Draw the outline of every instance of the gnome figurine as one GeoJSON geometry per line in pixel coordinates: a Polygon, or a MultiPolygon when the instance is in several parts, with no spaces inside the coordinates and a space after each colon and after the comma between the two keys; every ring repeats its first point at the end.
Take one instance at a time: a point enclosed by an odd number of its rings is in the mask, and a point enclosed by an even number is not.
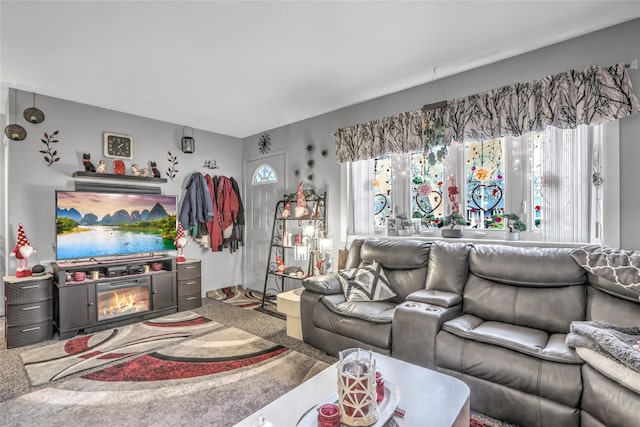
{"type": "Polygon", "coordinates": [[[304,195],[303,187],[303,183],[301,182],[298,187],[297,191],[297,195],[296,206],[294,210],[294,217],[297,219],[307,219],[309,216],[309,210],[307,207],[307,203],[306,199],[304,195]]]}
{"type": "Polygon", "coordinates": [[[36,251],[27,238],[23,228],[22,224],[18,224],[18,233],[16,245],[10,254],[10,256],[15,257],[18,261],[18,265],[15,276],[18,277],[27,277],[32,275],[32,273],[28,266],[28,257],[35,253],[36,251]]]}
{"type": "Polygon", "coordinates": [[[178,222],[178,226],[177,233],[175,243],[177,248],[178,254],[177,259],[176,257],[176,262],[180,263],[182,262],[186,262],[186,258],[184,256],[183,250],[187,243],[187,239],[185,236],[184,230],[182,224],[178,222]]]}

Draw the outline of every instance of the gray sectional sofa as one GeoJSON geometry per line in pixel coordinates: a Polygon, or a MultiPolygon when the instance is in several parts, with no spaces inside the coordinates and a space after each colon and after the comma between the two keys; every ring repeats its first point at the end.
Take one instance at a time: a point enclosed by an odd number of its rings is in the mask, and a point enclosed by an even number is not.
{"type": "Polygon", "coordinates": [[[350,248],[346,269],[380,263],[389,283],[398,295],[384,301],[347,301],[338,274],[310,277],[304,280],[301,298],[301,322],[304,341],[330,354],[351,347],[367,348],[459,378],[471,388],[471,409],[522,426],[625,426],[640,425],[640,373],[616,369],[615,376],[608,364],[610,359],[591,352],[569,347],[566,338],[573,321],[602,320],[618,326],[640,326],[640,305],[637,294],[610,281],[587,273],[574,259],[569,248],[541,248],[402,240],[373,239],[354,241],[350,248]]]}

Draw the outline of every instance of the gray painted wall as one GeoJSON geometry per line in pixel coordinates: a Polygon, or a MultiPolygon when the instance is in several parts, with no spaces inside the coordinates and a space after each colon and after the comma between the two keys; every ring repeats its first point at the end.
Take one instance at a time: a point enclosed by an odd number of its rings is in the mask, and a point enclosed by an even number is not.
{"type": "MultiPolygon", "coordinates": [[[[81,160],[83,151],[90,153],[95,166],[101,158],[107,162],[107,172],[112,172],[112,159],[103,158],[103,132],[108,131],[131,135],[134,139],[134,160],[125,160],[128,175],[132,162],[147,167],[150,160],[155,160],[163,176],[168,168],[167,151],[178,155],[177,177],[165,183],[150,183],[107,181],[111,183],[161,187],[162,194],[179,196],[180,207],[185,185],[193,171],[218,175],[234,176],[240,183],[242,179],[242,147],[240,139],[195,129],[196,150],[194,154],[183,154],[180,149],[183,125],[163,122],[59,99],[38,95],[36,104],[46,115],[45,121],[37,125],[26,123],[22,118],[22,111],[32,105],[32,93],[17,91],[19,121],[29,133],[24,142],[5,141],[0,152],[0,164],[7,164],[8,190],[5,195],[3,182],[1,202],[6,198],[8,203],[8,231],[2,230],[2,260],[8,259],[4,242],[8,242],[8,251],[12,250],[15,243],[18,223],[22,223],[28,237],[38,252],[29,260],[31,265],[56,259],[51,245],[55,242],[54,199],[55,190],[73,190],[75,179],[71,177],[74,171],[84,170],[81,160]],[[45,146],[40,141],[45,131],[49,133],[59,129],[57,148],[62,159],[48,168],[39,150],[45,146]],[[211,170],[203,168],[204,160],[215,159],[221,169],[211,170]]],[[[186,257],[202,259],[202,283],[203,295],[208,290],[242,283],[242,248],[232,255],[228,251],[213,253],[190,240],[185,252],[186,257]]],[[[1,274],[14,274],[17,264],[14,258],[9,258],[9,268],[1,274]]],[[[13,108],[9,117],[13,121],[13,108]]],[[[90,180],[96,184],[104,181],[90,180]]]]}
{"type": "MultiPolygon", "coordinates": [[[[288,192],[294,190],[300,180],[292,174],[297,167],[305,172],[308,155],[304,147],[313,142],[316,147],[313,186],[321,190],[328,190],[329,215],[328,226],[335,237],[346,234],[346,223],[339,211],[341,199],[341,168],[335,161],[335,143],[332,135],[337,129],[420,107],[428,103],[439,101],[442,91],[450,99],[466,96],[509,84],[535,80],[571,69],[580,70],[589,65],[609,66],[620,62],[629,63],[640,56],[637,43],[640,38],[640,20],[635,20],[620,25],[466,72],[444,78],[434,83],[427,84],[268,131],[271,137],[273,150],[286,150],[289,163],[286,180],[288,192]],[[318,153],[318,148],[329,148],[330,158],[322,158],[318,153]]],[[[621,248],[640,249],[640,223],[637,219],[640,212],[640,199],[637,188],[640,178],[640,114],[620,119],[621,215],[621,248]]],[[[257,147],[259,135],[243,138],[244,159],[260,156],[257,147]]],[[[629,70],[636,94],[640,94],[640,70],[629,70]]],[[[433,70],[424,70],[430,76],[433,70]]]]}

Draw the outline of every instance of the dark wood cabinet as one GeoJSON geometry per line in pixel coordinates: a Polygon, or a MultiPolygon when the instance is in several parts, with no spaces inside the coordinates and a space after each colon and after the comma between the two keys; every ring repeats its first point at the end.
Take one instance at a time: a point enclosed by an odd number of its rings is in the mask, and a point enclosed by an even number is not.
{"type": "Polygon", "coordinates": [[[160,272],[152,275],[151,279],[152,293],[152,306],[154,310],[164,309],[177,306],[176,277],[176,272],[160,272]]]}
{"type": "Polygon", "coordinates": [[[177,264],[178,296],[178,311],[183,311],[201,307],[202,303],[201,288],[201,260],[187,260],[186,262],[177,264]]]}
{"type": "Polygon", "coordinates": [[[49,273],[43,276],[18,278],[14,276],[3,276],[5,291],[5,334],[7,348],[19,347],[51,339],[53,335],[53,294],[52,277],[49,273]]]}
{"type": "Polygon", "coordinates": [[[95,323],[97,318],[97,309],[95,284],[88,284],[65,285],[57,287],[58,293],[58,317],[57,322],[59,333],[61,339],[69,338],[75,335],[78,330],[91,325],[95,323]]]}
{"type": "Polygon", "coordinates": [[[61,339],[73,337],[79,332],[87,333],[161,316],[177,312],[178,306],[176,267],[175,256],[156,256],[154,257],[122,259],[118,260],[69,262],[53,264],[53,274],[55,286],[55,322],[61,339]]]}

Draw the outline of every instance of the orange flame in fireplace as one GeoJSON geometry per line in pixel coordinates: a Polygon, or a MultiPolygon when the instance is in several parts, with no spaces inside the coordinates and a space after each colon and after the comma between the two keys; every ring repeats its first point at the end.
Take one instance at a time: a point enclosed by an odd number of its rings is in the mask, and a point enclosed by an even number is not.
{"type": "Polygon", "coordinates": [[[141,311],[145,311],[149,309],[148,300],[144,298],[140,301],[137,300],[137,296],[135,292],[128,291],[118,294],[118,291],[113,291],[110,299],[103,304],[102,311],[103,315],[107,316],[111,316],[141,311]]]}

